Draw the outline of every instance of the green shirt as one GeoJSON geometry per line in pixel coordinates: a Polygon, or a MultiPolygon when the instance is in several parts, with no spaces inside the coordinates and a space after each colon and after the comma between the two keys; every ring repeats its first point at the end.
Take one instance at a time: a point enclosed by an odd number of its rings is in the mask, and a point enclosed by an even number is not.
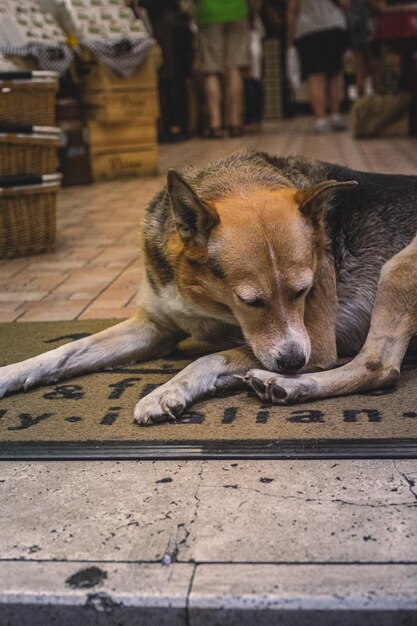
{"type": "Polygon", "coordinates": [[[245,20],[248,13],[248,9],[246,0],[197,0],[197,24],[201,26],[206,26],[211,24],[232,22],[245,20]]]}

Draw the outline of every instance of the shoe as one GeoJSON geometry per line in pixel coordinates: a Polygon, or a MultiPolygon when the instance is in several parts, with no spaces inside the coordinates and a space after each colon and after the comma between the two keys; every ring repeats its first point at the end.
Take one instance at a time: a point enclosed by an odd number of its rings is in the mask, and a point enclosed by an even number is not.
{"type": "Polygon", "coordinates": [[[332,114],[330,117],[330,123],[332,130],[337,131],[342,131],[347,129],[347,124],[344,118],[339,114],[332,114]]]}
{"type": "Polygon", "coordinates": [[[327,119],[323,118],[319,118],[314,122],[313,129],[314,133],[319,134],[325,133],[329,131],[329,125],[327,119]]]}
{"type": "Polygon", "coordinates": [[[240,137],[244,135],[244,130],[242,126],[231,126],[229,129],[229,135],[231,138],[235,138],[240,137]]]}
{"type": "Polygon", "coordinates": [[[210,127],[207,133],[208,134],[204,133],[203,137],[207,139],[220,139],[224,138],[224,131],[222,127],[210,127]]]}

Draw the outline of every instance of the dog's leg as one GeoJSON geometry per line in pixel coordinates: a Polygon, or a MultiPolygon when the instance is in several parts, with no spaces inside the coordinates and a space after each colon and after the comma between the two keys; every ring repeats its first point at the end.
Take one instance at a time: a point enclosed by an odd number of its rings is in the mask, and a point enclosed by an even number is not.
{"type": "Polygon", "coordinates": [[[348,394],[366,390],[375,389],[394,384],[399,378],[401,364],[411,337],[417,334],[417,275],[415,269],[417,262],[417,238],[410,245],[387,262],[382,270],[368,337],[360,353],[349,363],[339,368],[327,371],[290,377],[283,376],[257,369],[248,372],[247,381],[254,389],[262,400],[280,404],[348,394]]]}
{"type": "Polygon", "coordinates": [[[312,372],[329,369],[335,366],[337,362],[336,333],[337,302],[336,281],[333,257],[326,252],[323,258],[315,279],[314,287],[307,296],[304,320],[311,343],[311,355],[308,363],[302,372],[312,372]]]}
{"type": "Polygon", "coordinates": [[[180,337],[174,329],[159,325],[150,319],[145,310],[139,309],[135,317],[120,323],[94,335],[64,345],[50,351],[18,363],[13,364],[0,368],[0,398],[6,394],[74,376],[123,364],[136,360],[142,360],[164,355],[172,349],[180,337]]]}
{"type": "Polygon", "coordinates": [[[236,348],[201,357],[186,367],[178,374],[169,381],[156,389],[139,401],[135,408],[134,414],[135,420],[138,424],[146,425],[151,423],[168,419],[175,420],[184,410],[188,406],[201,396],[216,390],[241,385],[235,376],[242,375],[257,362],[247,348],[236,348]]]}

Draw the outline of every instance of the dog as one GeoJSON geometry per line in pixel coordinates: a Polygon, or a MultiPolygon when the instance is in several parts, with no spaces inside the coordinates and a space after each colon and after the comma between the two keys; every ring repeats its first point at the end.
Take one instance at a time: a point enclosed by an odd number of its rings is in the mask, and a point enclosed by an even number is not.
{"type": "Polygon", "coordinates": [[[83,338],[36,357],[0,368],[0,396],[84,373],[167,355],[186,336],[208,343],[219,352],[200,357],[171,379],[140,400],[134,411],[134,419],[141,425],[175,419],[198,398],[221,389],[249,384],[264,403],[286,404],[374,389],[395,384],[400,376],[400,367],[411,338],[417,334],[417,177],[358,172],[338,165],[296,157],[282,158],[255,151],[232,154],[202,169],[188,168],[181,173],[169,170],[166,185],[147,206],[143,227],[143,252],[146,276],[139,292],[140,306],[135,316],[88,338],[83,338]]]}

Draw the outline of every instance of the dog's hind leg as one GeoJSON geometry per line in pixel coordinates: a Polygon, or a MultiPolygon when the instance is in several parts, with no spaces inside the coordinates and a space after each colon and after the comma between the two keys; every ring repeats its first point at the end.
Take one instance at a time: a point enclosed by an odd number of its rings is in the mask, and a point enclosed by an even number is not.
{"type": "Polygon", "coordinates": [[[257,369],[248,372],[246,379],[263,401],[284,404],[332,396],[342,395],[389,386],[395,383],[400,375],[400,368],[411,337],[417,334],[417,274],[415,270],[417,263],[417,239],[387,262],[382,269],[369,332],[365,344],[357,356],[347,364],[339,368],[321,372],[290,377],[283,376],[257,369]]]}
{"type": "Polygon", "coordinates": [[[22,390],[85,373],[101,370],[138,360],[142,360],[164,355],[169,352],[181,337],[176,330],[152,321],[144,309],[139,309],[134,317],[120,323],[94,335],[83,338],[50,351],[15,364],[8,365],[0,368],[0,398],[6,394],[22,390]]]}
{"type": "Polygon", "coordinates": [[[256,360],[247,348],[236,348],[201,357],[186,367],[178,374],[166,383],[162,385],[140,400],[135,409],[134,414],[135,420],[138,424],[145,425],[169,419],[173,420],[177,417],[192,403],[198,398],[210,392],[241,385],[242,381],[236,377],[244,375],[247,370],[255,364],[256,360]]]}

